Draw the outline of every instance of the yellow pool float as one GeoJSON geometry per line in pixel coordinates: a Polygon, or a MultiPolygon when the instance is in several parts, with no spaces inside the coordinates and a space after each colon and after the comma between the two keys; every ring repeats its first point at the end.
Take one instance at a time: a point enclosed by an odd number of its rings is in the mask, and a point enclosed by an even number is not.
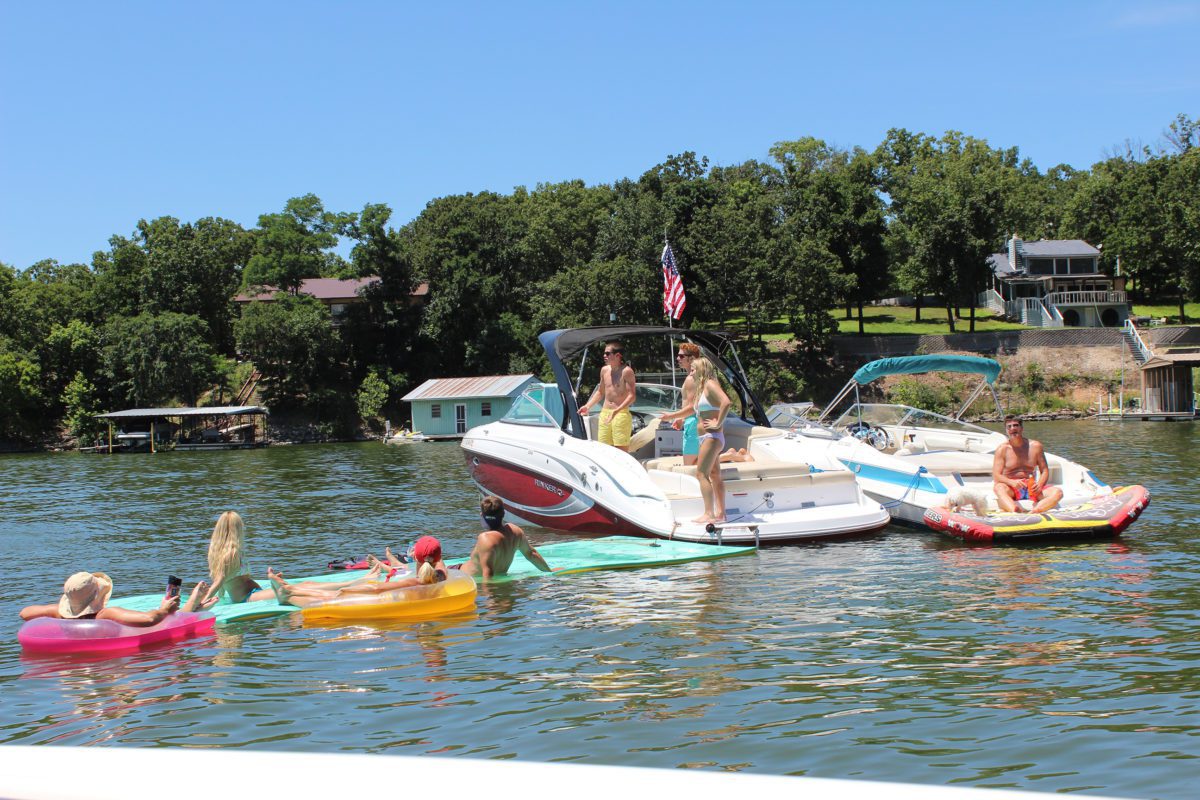
{"type": "Polygon", "coordinates": [[[476,603],[477,587],[474,579],[458,570],[450,570],[446,580],[437,583],[404,587],[394,591],[368,595],[350,595],[308,606],[301,610],[304,620],[330,620],[353,621],[387,619],[426,619],[473,609],[476,603]]]}

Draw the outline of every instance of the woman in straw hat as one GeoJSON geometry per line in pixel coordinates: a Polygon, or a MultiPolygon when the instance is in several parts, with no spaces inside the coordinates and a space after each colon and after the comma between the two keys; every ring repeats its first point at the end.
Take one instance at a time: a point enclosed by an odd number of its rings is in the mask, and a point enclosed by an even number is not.
{"type": "MultiPolygon", "coordinates": [[[[60,600],[54,604],[26,606],[20,613],[21,618],[26,621],[41,617],[65,619],[104,619],[131,626],[144,627],[157,624],[179,608],[179,597],[175,595],[165,596],[158,609],[148,612],[135,611],[106,605],[112,593],[113,582],[104,572],[77,572],[69,577],[65,583],[60,600]]],[[[192,592],[183,610],[194,611],[202,607],[201,600],[208,585],[202,580],[192,592]]]]}

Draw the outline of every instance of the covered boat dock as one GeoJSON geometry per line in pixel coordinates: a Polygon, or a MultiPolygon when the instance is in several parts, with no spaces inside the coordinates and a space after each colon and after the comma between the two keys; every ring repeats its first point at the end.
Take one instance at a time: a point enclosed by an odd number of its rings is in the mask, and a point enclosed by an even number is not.
{"type": "Polygon", "coordinates": [[[260,406],[215,406],[199,408],[156,408],[132,409],[96,415],[109,423],[107,438],[81,450],[104,453],[129,452],[156,452],[160,450],[222,450],[261,447],[268,443],[266,425],[267,408],[260,406]]]}

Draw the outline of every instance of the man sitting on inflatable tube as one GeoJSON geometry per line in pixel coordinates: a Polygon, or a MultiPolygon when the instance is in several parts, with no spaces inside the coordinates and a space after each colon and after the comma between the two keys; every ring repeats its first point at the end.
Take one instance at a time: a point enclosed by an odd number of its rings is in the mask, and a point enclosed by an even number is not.
{"type": "MultiPolygon", "coordinates": [[[[81,571],[70,576],[64,584],[63,593],[58,603],[27,606],[20,611],[21,618],[26,621],[41,618],[110,620],[124,625],[136,627],[147,627],[155,625],[179,609],[179,598],[176,593],[165,596],[159,608],[149,612],[134,611],[106,605],[112,593],[113,583],[107,574],[100,572],[85,572],[81,571]]],[[[193,590],[183,611],[195,611],[212,605],[216,599],[202,606],[201,601],[208,584],[202,580],[193,590]]]]}
{"type": "Polygon", "coordinates": [[[431,536],[423,536],[415,544],[413,550],[414,561],[418,565],[416,576],[393,581],[372,582],[347,586],[333,590],[319,588],[318,584],[289,584],[280,573],[269,569],[268,576],[274,586],[278,603],[294,605],[302,608],[352,595],[381,594],[412,586],[433,584],[446,580],[448,567],[444,564],[439,540],[431,536]]]}
{"type": "Polygon", "coordinates": [[[1064,498],[1061,488],[1046,485],[1050,472],[1041,442],[1023,437],[1023,424],[1018,417],[1010,415],[1005,418],[1005,431],[1009,440],[996,449],[993,467],[993,475],[997,503],[1002,511],[1011,513],[1019,510],[1017,503],[1023,500],[1033,502],[1032,513],[1042,513],[1055,507],[1064,498]]]}

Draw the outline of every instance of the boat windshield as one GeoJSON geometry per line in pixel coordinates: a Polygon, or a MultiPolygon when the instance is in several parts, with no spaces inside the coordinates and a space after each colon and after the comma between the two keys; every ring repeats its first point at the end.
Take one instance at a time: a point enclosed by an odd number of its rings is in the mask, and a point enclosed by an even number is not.
{"type": "Polygon", "coordinates": [[[559,423],[542,404],[539,400],[545,399],[544,389],[538,385],[527,390],[516,400],[508,412],[501,418],[501,422],[513,424],[559,428],[559,423]]]}
{"type": "Polygon", "coordinates": [[[880,404],[856,403],[833,422],[832,427],[839,430],[863,422],[876,426],[889,426],[921,428],[963,432],[990,434],[995,432],[982,427],[933,412],[899,404],[880,404]]]}
{"type": "Polygon", "coordinates": [[[634,401],[631,406],[632,411],[653,415],[679,410],[682,399],[682,388],[665,384],[639,383],[636,386],[634,401]]]}

